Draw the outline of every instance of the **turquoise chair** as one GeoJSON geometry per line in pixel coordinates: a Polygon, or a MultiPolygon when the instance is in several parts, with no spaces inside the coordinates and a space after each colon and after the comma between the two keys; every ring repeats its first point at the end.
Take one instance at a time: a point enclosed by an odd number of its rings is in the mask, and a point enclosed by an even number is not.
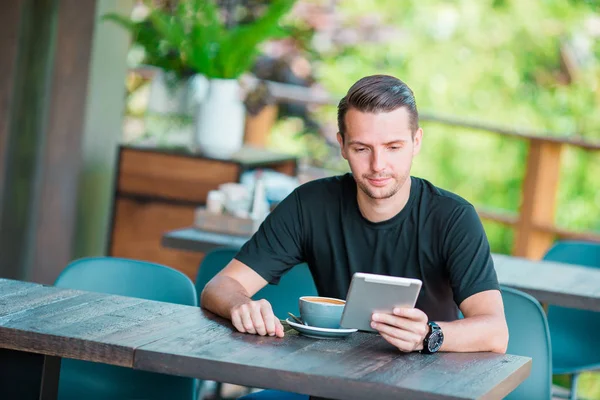
{"type": "MultiPolygon", "coordinates": [[[[597,332],[600,332],[600,313],[596,312],[549,305],[547,313],[553,347],[553,374],[571,374],[571,380],[570,399],[575,399],[577,391],[577,381],[580,373],[587,370],[600,369],[600,346],[598,345],[597,332]]],[[[544,260],[586,266],[592,268],[600,268],[600,244],[577,241],[559,241],[544,255],[544,260]]]]}
{"type": "MultiPolygon", "coordinates": [[[[112,294],[194,306],[198,305],[196,291],[192,281],[182,273],[166,266],[135,260],[107,257],[82,258],[72,262],[63,270],[55,282],[55,286],[59,287],[112,294]]],[[[58,399],[62,400],[79,399],[93,400],[106,399],[195,399],[199,383],[195,379],[134,370],[127,368],[77,360],[63,359],[61,365],[58,399]]]]}
{"type": "Polygon", "coordinates": [[[309,400],[309,396],[301,394],[289,392],[285,392],[276,390],[265,390],[253,393],[252,393],[239,398],[238,400],[309,400]]]}
{"type": "Polygon", "coordinates": [[[532,357],[532,367],[530,376],[504,399],[511,400],[527,400],[531,399],[542,400],[550,400],[552,396],[552,363],[550,335],[546,316],[539,302],[530,295],[514,289],[503,287],[501,289],[509,335],[508,354],[532,357]]]}
{"type": "MultiPolygon", "coordinates": [[[[278,285],[267,285],[253,296],[253,299],[265,299],[269,301],[273,308],[274,314],[280,319],[287,319],[289,311],[299,316],[298,298],[302,296],[317,296],[317,290],[311,273],[306,263],[296,265],[283,276],[282,276],[278,285]]],[[[232,260],[239,250],[236,248],[219,248],[208,253],[202,261],[199,268],[196,281],[196,290],[199,296],[207,283],[232,260]]]]}

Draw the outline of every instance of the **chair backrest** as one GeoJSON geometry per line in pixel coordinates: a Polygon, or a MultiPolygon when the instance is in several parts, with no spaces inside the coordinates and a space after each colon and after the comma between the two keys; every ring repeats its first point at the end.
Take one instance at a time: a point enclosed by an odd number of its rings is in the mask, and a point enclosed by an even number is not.
{"type": "Polygon", "coordinates": [[[90,257],[73,261],[63,270],[55,282],[55,286],[90,291],[161,301],[185,305],[198,306],[196,292],[193,282],[184,274],[176,270],[162,265],[136,260],[111,257],[90,257]]]}
{"type": "MultiPolygon", "coordinates": [[[[60,287],[119,295],[194,306],[198,305],[196,292],[193,282],[181,272],[162,265],[142,261],[110,257],[91,257],[73,261],[63,270],[55,282],[55,286],[60,287]]],[[[63,359],[61,365],[58,399],[80,399],[133,398],[156,399],[170,398],[195,399],[197,381],[193,379],[134,370],[127,368],[69,359],[63,359]]]]}
{"type": "Polygon", "coordinates": [[[573,264],[595,268],[600,268],[600,243],[595,243],[579,241],[560,241],[555,243],[553,247],[547,252],[543,259],[549,261],[573,264]]]}
{"type": "Polygon", "coordinates": [[[507,352],[509,354],[532,357],[532,367],[530,375],[524,382],[505,398],[511,400],[544,399],[551,400],[552,372],[551,345],[548,325],[545,313],[537,300],[526,293],[510,288],[502,287],[502,294],[509,333],[509,342],[507,352]]]}
{"type": "MultiPolygon", "coordinates": [[[[298,299],[302,296],[313,296],[317,295],[317,290],[311,273],[307,264],[303,263],[295,266],[283,276],[281,278],[279,284],[266,286],[253,296],[254,299],[266,299],[271,303],[275,315],[280,319],[284,319],[288,318],[287,312],[291,312],[299,316],[298,299]]],[[[196,281],[196,289],[199,296],[207,283],[232,260],[239,250],[236,248],[219,248],[208,253],[203,260],[200,265],[196,281]]]]}
{"type": "MultiPolygon", "coordinates": [[[[588,368],[592,365],[600,365],[600,352],[595,344],[595,339],[588,333],[600,331],[600,312],[591,311],[555,306],[549,306],[547,311],[548,319],[553,345],[555,361],[554,365],[555,373],[570,373],[575,370],[588,368]],[[585,354],[584,357],[573,358],[571,354],[585,354]]],[[[559,241],[544,255],[544,260],[579,265],[591,268],[600,268],[600,244],[596,243],[577,241],[559,241]]]]}

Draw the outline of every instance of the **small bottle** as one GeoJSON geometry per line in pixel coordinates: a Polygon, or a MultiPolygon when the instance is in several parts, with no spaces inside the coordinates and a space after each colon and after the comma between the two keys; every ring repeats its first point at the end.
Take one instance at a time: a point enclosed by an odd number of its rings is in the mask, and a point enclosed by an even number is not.
{"type": "Polygon", "coordinates": [[[224,202],[225,198],[224,193],[218,190],[212,190],[208,192],[206,204],[206,208],[207,212],[214,214],[223,214],[224,202]]]}
{"type": "Polygon", "coordinates": [[[262,176],[262,171],[258,170],[257,172],[256,170],[254,191],[253,195],[251,213],[251,218],[256,221],[260,223],[266,216],[265,212],[266,194],[264,183],[262,176]]]}

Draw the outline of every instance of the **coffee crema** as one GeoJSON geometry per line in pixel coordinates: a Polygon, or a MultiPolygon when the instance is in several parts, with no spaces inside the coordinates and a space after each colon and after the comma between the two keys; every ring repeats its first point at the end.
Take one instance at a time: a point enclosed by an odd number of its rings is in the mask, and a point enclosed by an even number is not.
{"type": "Polygon", "coordinates": [[[340,300],[326,298],[312,297],[306,297],[302,299],[310,302],[321,303],[339,305],[344,305],[345,303],[344,301],[340,300]]]}

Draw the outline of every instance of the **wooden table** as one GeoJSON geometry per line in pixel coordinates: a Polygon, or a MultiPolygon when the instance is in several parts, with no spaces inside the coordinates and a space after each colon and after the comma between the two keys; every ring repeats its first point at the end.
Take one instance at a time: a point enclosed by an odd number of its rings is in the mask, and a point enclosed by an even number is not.
{"type": "Polygon", "coordinates": [[[538,299],[542,303],[548,305],[554,305],[589,310],[600,312],[600,269],[576,265],[544,261],[536,261],[504,255],[494,254],[493,258],[500,283],[526,292],[538,299]]]}
{"type": "Polygon", "coordinates": [[[161,243],[164,247],[195,252],[201,252],[206,253],[217,248],[224,247],[236,247],[240,248],[250,237],[237,236],[198,230],[191,228],[177,230],[170,231],[163,235],[161,243]]]}
{"type": "MultiPolygon", "coordinates": [[[[545,305],[555,305],[596,311],[600,311],[600,270],[583,266],[544,261],[532,261],[527,259],[493,253],[494,262],[500,284],[518,289],[528,293],[535,297],[545,305]]],[[[187,228],[168,232],[163,236],[162,242],[163,246],[191,251],[201,251],[205,252],[223,246],[241,247],[249,238],[206,232],[191,228],[187,228]]]]}
{"type": "Polygon", "coordinates": [[[358,332],[343,340],[317,340],[304,337],[287,327],[284,339],[236,333],[229,322],[199,308],[118,296],[63,289],[0,278],[0,398],[31,398],[54,399],[57,392],[60,358],[65,357],[98,362],[137,369],[233,383],[255,387],[266,387],[338,399],[501,399],[528,377],[531,367],[531,358],[490,353],[403,354],[385,342],[379,335],[358,332]]]}

